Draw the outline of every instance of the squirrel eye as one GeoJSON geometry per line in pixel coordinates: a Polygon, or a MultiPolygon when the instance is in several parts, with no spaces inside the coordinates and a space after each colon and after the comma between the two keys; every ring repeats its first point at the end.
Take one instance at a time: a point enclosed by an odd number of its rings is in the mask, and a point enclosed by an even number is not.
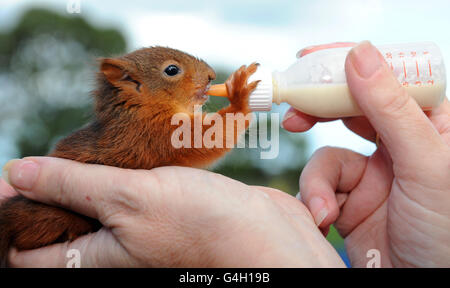
{"type": "Polygon", "coordinates": [[[178,67],[175,65],[169,65],[169,66],[165,68],[164,73],[169,76],[173,76],[177,75],[180,71],[179,67],[178,67]]]}

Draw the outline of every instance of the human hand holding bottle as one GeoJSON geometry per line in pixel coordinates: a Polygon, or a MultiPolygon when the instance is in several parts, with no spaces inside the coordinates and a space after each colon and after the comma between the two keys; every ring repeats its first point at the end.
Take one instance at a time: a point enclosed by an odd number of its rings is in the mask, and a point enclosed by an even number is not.
{"type": "MultiPolygon", "coordinates": [[[[346,240],[347,252],[353,266],[366,266],[369,249],[377,249],[380,253],[381,266],[450,266],[450,105],[447,99],[436,109],[424,113],[395,78],[380,53],[368,42],[362,42],[350,52],[346,60],[347,83],[354,98],[366,117],[355,117],[341,119],[348,128],[368,140],[374,141],[378,132],[381,142],[374,154],[368,157],[346,149],[327,147],[318,150],[306,166],[300,178],[301,199],[309,208],[320,228],[326,231],[332,223],[346,240]]],[[[282,124],[285,129],[294,132],[306,131],[319,121],[329,121],[304,114],[291,108],[286,114],[282,124]]]]}

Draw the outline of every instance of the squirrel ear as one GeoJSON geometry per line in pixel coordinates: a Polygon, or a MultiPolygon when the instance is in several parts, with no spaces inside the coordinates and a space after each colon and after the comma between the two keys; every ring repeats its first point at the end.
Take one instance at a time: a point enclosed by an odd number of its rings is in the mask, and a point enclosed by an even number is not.
{"type": "Polygon", "coordinates": [[[113,83],[118,81],[126,77],[127,75],[126,68],[127,64],[125,61],[118,59],[105,58],[100,60],[100,70],[105,76],[109,82],[113,83]]]}
{"type": "Polygon", "coordinates": [[[100,70],[105,76],[108,82],[115,86],[128,87],[134,87],[136,91],[141,92],[141,83],[135,79],[129,74],[129,70],[133,69],[128,62],[118,59],[104,58],[106,59],[101,59],[100,70]]]}

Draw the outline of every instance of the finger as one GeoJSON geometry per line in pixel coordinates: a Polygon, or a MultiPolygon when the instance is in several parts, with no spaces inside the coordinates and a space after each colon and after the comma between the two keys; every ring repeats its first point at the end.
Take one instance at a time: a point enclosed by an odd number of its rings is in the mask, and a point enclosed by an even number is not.
{"type": "Polygon", "coordinates": [[[375,142],[377,133],[376,132],[366,117],[350,117],[346,118],[343,118],[342,120],[345,126],[356,134],[370,141],[375,142]]]}
{"type": "Polygon", "coordinates": [[[82,236],[71,242],[55,244],[37,249],[32,250],[20,251],[12,248],[9,254],[9,262],[12,267],[31,268],[70,268],[109,267],[132,267],[138,265],[131,258],[124,248],[116,240],[110,231],[105,228],[101,228],[98,232],[82,236]]]}
{"type": "Polygon", "coordinates": [[[250,64],[247,69],[247,73],[250,77],[250,75],[255,73],[256,72],[259,65],[259,63],[254,62],[250,64]]]}
{"type": "Polygon", "coordinates": [[[359,182],[365,170],[367,163],[367,158],[361,154],[345,149],[330,147],[324,147],[315,152],[303,170],[300,177],[300,191],[302,200],[311,212],[317,225],[322,228],[330,225],[336,221],[339,215],[339,209],[342,203],[338,203],[335,192],[346,193],[350,192],[359,182]]]}
{"type": "MultiPolygon", "coordinates": [[[[286,193],[276,189],[265,187],[253,186],[257,189],[269,195],[270,199],[281,209],[288,218],[288,220],[293,227],[295,227],[297,233],[303,241],[302,241],[301,245],[305,247],[315,247],[318,259],[326,259],[330,256],[326,256],[327,251],[336,251],[333,249],[329,250],[331,247],[328,241],[323,241],[328,231],[328,227],[323,229],[318,229],[314,222],[314,220],[306,207],[294,197],[286,193]]],[[[341,263],[339,256],[336,263],[341,263]]],[[[336,267],[335,264],[330,264],[330,266],[336,267]]]]}
{"type": "Polygon", "coordinates": [[[248,84],[247,88],[250,93],[254,91],[259,83],[261,82],[261,80],[257,80],[255,81],[254,81],[248,84]]]}
{"type": "Polygon", "coordinates": [[[440,147],[444,144],[436,130],[416,102],[407,93],[397,80],[380,53],[373,45],[366,41],[360,44],[351,50],[347,57],[345,65],[348,85],[352,95],[363,112],[379,135],[396,164],[408,167],[415,167],[421,164],[424,158],[434,157],[439,160],[440,147]]]}
{"type": "Polygon", "coordinates": [[[429,117],[431,121],[436,128],[439,133],[443,138],[445,143],[450,146],[450,103],[447,98],[445,98],[442,104],[436,108],[430,111],[429,112],[429,117]]]}
{"type": "Polygon", "coordinates": [[[287,193],[281,191],[273,188],[261,186],[252,186],[267,194],[279,207],[283,209],[285,213],[295,218],[295,221],[300,223],[307,219],[312,222],[312,217],[308,209],[298,201],[292,196],[287,193]]]}
{"type": "Polygon", "coordinates": [[[227,89],[228,96],[231,97],[236,93],[240,92],[234,90],[240,88],[242,83],[238,83],[238,81],[242,81],[243,76],[242,78],[241,76],[243,72],[246,67],[245,65],[242,65],[238,70],[231,74],[225,83],[225,85],[227,89]]]}
{"type": "MultiPolygon", "coordinates": [[[[286,113],[283,120],[282,125],[283,128],[291,132],[303,132],[309,130],[318,122],[326,122],[335,120],[336,119],[319,118],[301,112],[291,107],[286,113]]],[[[430,111],[425,112],[435,127],[444,139],[445,143],[450,144],[450,103],[446,97],[442,104],[438,107],[430,111]]],[[[356,134],[370,141],[375,142],[377,133],[373,128],[367,118],[363,116],[351,117],[343,118],[342,120],[345,126],[356,134]]]]}
{"type": "Polygon", "coordinates": [[[346,237],[350,233],[363,222],[376,212],[386,200],[390,192],[393,179],[392,164],[391,160],[382,142],[376,152],[366,159],[367,163],[357,184],[351,191],[345,199],[338,200],[341,204],[340,214],[334,225],[342,237],[346,237]]]}
{"type": "Polygon", "coordinates": [[[11,197],[18,195],[17,191],[4,180],[5,179],[0,178],[0,203],[1,203],[5,200],[11,197]]]}
{"type": "Polygon", "coordinates": [[[64,159],[45,157],[30,157],[24,159],[14,160],[9,164],[4,166],[8,169],[8,181],[18,192],[28,198],[51,205],[64,207],[90,217],[98,219],[102,222],[102,218],[114,212],[115,204],[122,203],[127,203],[131,208],[137,200],[133,200],[131,193],[134,184],[133,177],[128,177],[131,170],[120,169],[113,167],[98,165],[90,165],[64,159]]]}
{"type": "MultiPolygon", "coordinates": [[[[291,132],[303,132],[308,130],[312,128],[316,123],[321,122],[327,122],[337,120],[333,118],[321,118],[309,115],[295,109],[291,107],[286,113],[281,124],[284,129],[291,132]]],[[[367,118],[363,117],[348,117],[342,119],[343,123],[352,131],[362,137],[370,141],[375,142],[376,137],[376,133],[367,118]]]]}
{"type": "Polygon", "coordinates": [[[388,197],[393,177],[392,168],[392,163],[383,145],[369,158],[349,150],[329,147],[323,148],[315,153],[304,169],[300,178],[300,189],[302,201],[307,205],[321,229],[326,228],[332,223],[343,237],[347,235],[378,209],[388,197]]]}
{"type": "Polygon", "coordinates": [[[293,132],[303,132],[308,130],[312,128],[316,123],[321,122],[327,122],[337,120],[330,118],[320,118],[306,114],[291,107],[286,113],[282,121],[281,126],[288,131],[293,132]]]}

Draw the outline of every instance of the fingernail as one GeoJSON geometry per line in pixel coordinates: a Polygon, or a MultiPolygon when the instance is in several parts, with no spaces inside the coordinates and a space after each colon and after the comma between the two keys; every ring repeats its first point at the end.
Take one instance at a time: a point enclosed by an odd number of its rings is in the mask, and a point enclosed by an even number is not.
{"type": "Polygon", "coordinates": [[[363,78],[369,78],[382,66],[382,62],[383,58],[376,48],[368,41],[364,41],[360,43],[360,44],[353,48],[349,54],[350,59],[357,73],[363,78]]]}
{"type": "Polygon", "coordinates": [[[295,198],[299,200],[302,201],[301,194],[302,193],[298,192],[295,197],[297,197],[295,198]]]}
{"type": "Polygon", "coordinates": [[[2,169],[2,176],[8,184],[25,191],[31,190],[34,184],[37,179],[39,172],[39,165],[33,161],[21,159],[10,160],[2,169]]]}
{"type": "Polygon", "coordinates": [[[320,226],[328,214],[328,210],[326,207],[324,199],[323,199],[319,197],[315,197],[310,200],[310,204],[309,206],[310,210],[314,217],[315,222],[317,226],[320,226]]]}
{"type": "Polygon", "coordinates": [[[9,160],[2,168],[2,172],[1,176],[4,180],[6,182],[10,185],[11,185],[9,178],[9,170],[14,162],[18,161],[20,159],[11,159],[13,160],[9,160]]]}
{"type": "Polygon", "coordinates": [[[328,210],[326,208],[322,208],[317,214],[315,218],[316,225],[319,226],[321,225],[324,220],[327,216],[328,214],[328,210]]]}

